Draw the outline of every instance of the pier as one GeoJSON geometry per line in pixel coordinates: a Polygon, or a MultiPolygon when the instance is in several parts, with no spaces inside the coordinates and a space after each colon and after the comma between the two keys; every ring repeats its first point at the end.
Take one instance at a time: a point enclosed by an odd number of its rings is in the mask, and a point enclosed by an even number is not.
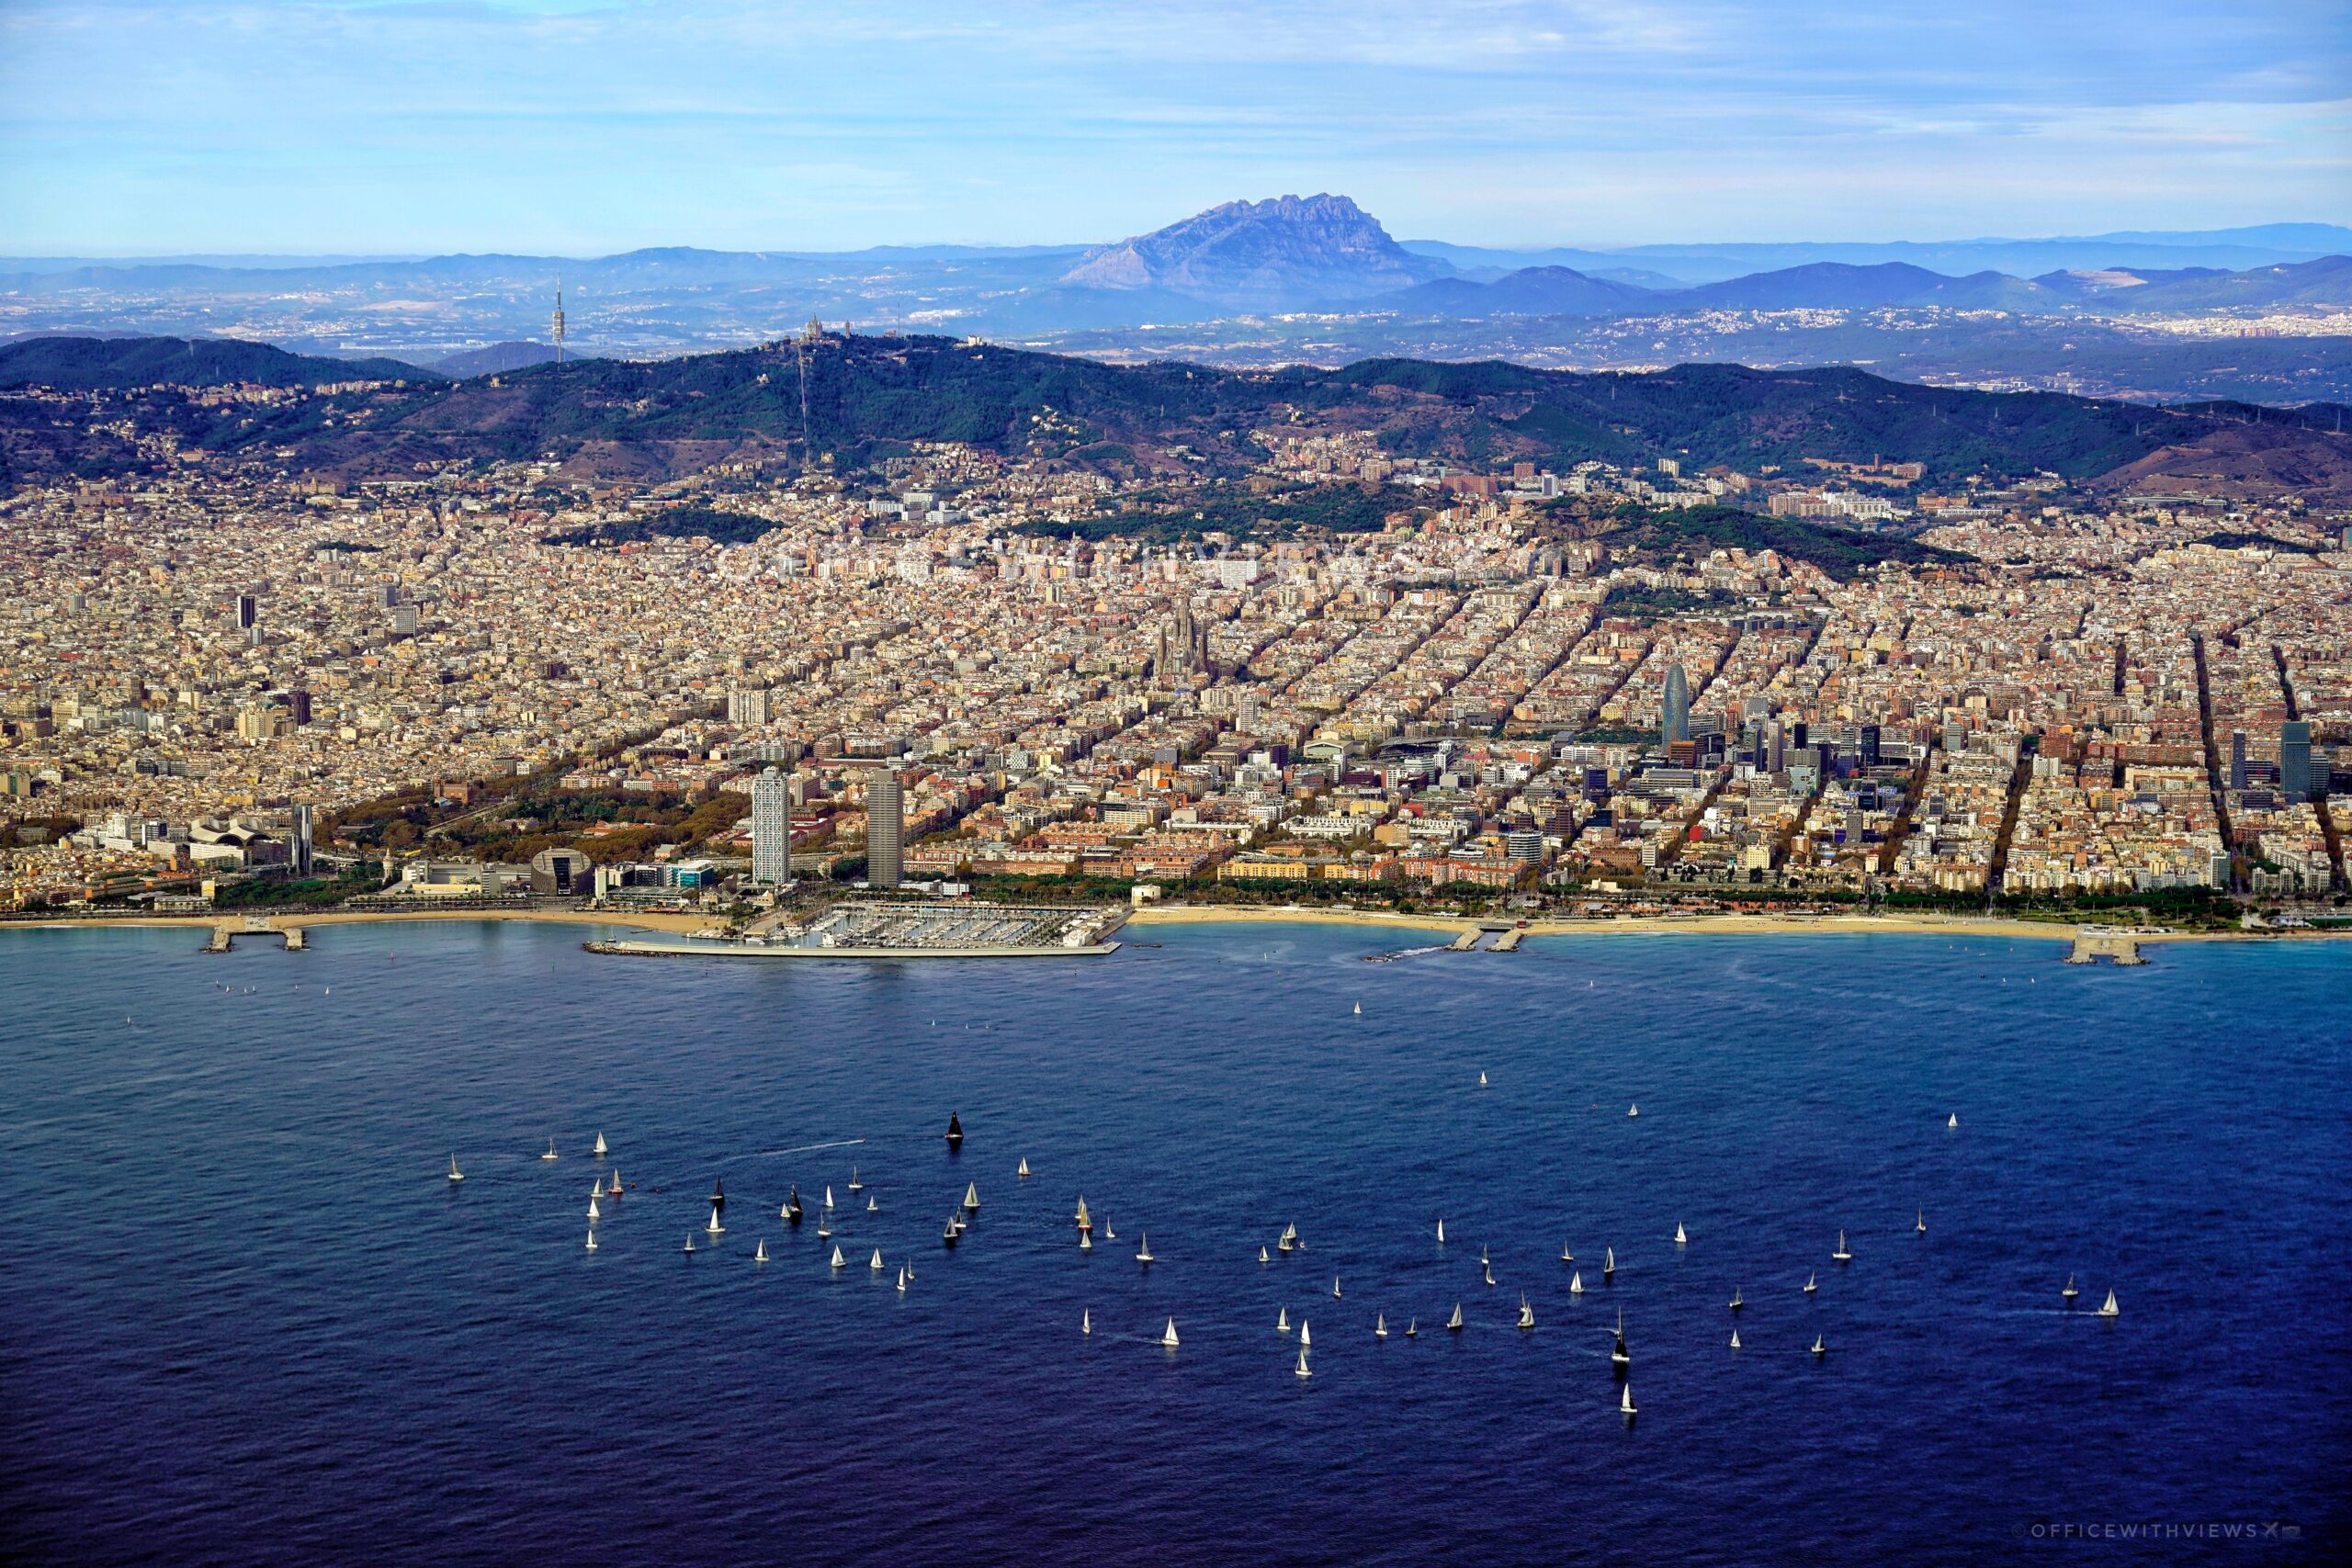
{"type": "Polygon", "coordinates": [[[224,923],[212,926],[208,942],[201,951],[208,953],[225,953],[232,951],[234,931],[233,926],[224,923]]]}
{"type": "Polygon", "coordinates": [[[2065,962],[2071,964],[2091,964],[2105,957],[2120,966],[2143,964],[2148,961],[2139,953],[2137,937],[2130,932],[2110,928],[2084,927],[2078,929],[2065,962]]]}
{"type": "Polygon", "coordinates": [[[1461,952],[1473,951],[1476,947],[1481,934],[1476,929],[1462,931],[1449,945],[1449,951],[1461,952]]]}
{"type": "Polygon", "coordinates": [[[1528,933],[1525,929],[1516,927],[1505,932],[1492,944],[1490,951],[1498,953],[1510,953],[1517,951],[1528,933]]]}

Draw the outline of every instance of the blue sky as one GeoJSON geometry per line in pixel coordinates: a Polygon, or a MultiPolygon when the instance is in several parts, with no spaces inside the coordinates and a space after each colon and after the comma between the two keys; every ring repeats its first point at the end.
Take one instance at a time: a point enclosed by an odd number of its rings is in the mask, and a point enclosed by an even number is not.
{"type": "Polygon", "coordinates": [[[2352,5],[2343,0],[2081,0],[1722,4],[1708,0],[1265,0],[1260,4],[725,0],[0,0],[0,254],[605,252],[651,244],[820,250],[880,243],[1091,242],[1144,231],[1227,198],[1332,189],[1355,197],[1399,236],[1494,244],[1945,238],[2352,219],[2352,5]]]}

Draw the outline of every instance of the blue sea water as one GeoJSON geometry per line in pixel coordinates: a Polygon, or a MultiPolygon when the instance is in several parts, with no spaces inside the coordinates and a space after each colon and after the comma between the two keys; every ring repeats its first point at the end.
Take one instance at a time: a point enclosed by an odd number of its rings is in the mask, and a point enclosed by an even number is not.
{"type": "Polygon", "coordinates": [[[0,1557],[51,1563],[1354,1562],[2260,1561],[2343,1561],[2352,1458],[2352,944],[2172,945],[2138,970],[2065,967],[2054,943],[1892,936],[1539,938],[1515,955],[1435,953],[1366,964],[1395,936],[1343,927],[1163,928],[1106,960],[907,964],[704,963],[589,955],[579,929],[459,924],[322,928],[305,954],[255,942],[206,957],[184,931],[0,931],[0,1557]],[[628,1186],[583,1247],[599,1131],[628,1186]],[[1608,1350],[1622,1311],[1639,1417],[1623,1420],[1608,1350]],[[813,1232],[826,1185],[842,1204],[840,1272],[813,1232]],[[1080,1194],[1119,1237],[1081,1255],[1070,1219],[1080,1194]],[[939,1232],[968,1181],[982,1205],[954,1251],[939,1232]],[[1279,1312],[1313,1325],[1310,1380],[1279,1312]],[[776,1217],[791,1182],[810,1212],[797,1232],[776,1217]],[[723,1176],[727,1234],[700,1230],[723,1176]],[[1257,1261],[1288,1223],[1306,1249],[1257,1261]]]}

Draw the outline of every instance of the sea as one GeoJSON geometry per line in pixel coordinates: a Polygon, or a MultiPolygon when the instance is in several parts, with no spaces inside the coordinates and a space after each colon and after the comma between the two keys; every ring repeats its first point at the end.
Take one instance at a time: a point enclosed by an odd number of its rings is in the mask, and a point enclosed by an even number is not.
{"type": "Polygon", "coordinates": [[[222,956],[174,930],[0,931],[0,1560],[45,1564],[1355,1563],[2346,1562],[2352,1524],[2352,942],[2165,944],[2143,968],[2065,965],[2063,943],[1949,935],[1540,936],[1514,953],[1416,951],[1395,932],[1334,925],[1152,927],[1102,959],[748,963],[594,955],[594,928],[454,922],[316,928],[307,953],[249,936],[222,956]],[[978,1204],[953,1249],[942,1233],[969,1189],[978,1204]]]}

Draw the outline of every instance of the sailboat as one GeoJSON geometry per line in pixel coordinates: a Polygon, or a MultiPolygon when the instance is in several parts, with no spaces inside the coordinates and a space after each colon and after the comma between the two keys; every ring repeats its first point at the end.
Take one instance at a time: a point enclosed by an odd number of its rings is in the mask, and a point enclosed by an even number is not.
{"type": "Polygon", "coordinates": [[[952,1149],[959,1148],[964,1137],[958,1115],[952,1113],[944,1138],[950,1145],[952,1149]]]}
{"type": "Polygon", "coordinates": [[[1295,1249],[1295,1226],[1286,1228],[1277,1242],[1277,1250],[1286,1255],[1295,1249]]]}
{"type": "Polygon", "coordinates": [[[831,1268],[835,1270],[840,1270],[845,1267],[845,1259],[840,1247],[837,1243],[832,1250],[831,1260],[831,1268]]]}
{"type": "Polygon", "coordinates": [[[716,1235],[723,1233],[725,1228],[721,1223],[720,1207],[715,1203],[712,1208],[710,1217],[705,1228],[711,1235],[716,1235]]]}
{"type": "Polygon", "coordinates": [[[829,1239],[834,1235],[831,1224],[831,1212],[828,1211],[820,1211],[820,1221],[817,1232],[819,1239],[829,1239]]]}
{"type": "Polygon", "coordinates": [[[1488,1081],[1486,1073],[1482,1070],[1479,1075],[1478,1083],[1478,1087],[1483,1088],[1488,1087],[1488,1081]]]}
{"type": "Polygon", "coordinates": [[[1736,1350],[1741,1348],[1741,1344],[1737,1331],[1736,1327],[1732,1330],[1729,1348],[1736,1350]]]}
{"type": "Polygon", "coordinates": [[[797,1225],[802,1222],[804,1210],[795,1184],[789,1190],[787,1198],[779,1216],[785,1218],[791,1224],[797,1225]]]}
{"type": "Polygon", "coordinates": [[[1418,1326],[1417,1318],[1408,1319],[1408,1324],[1405,1337],[1418,1337],[1418,1326]]]}
{"type": "Polygon", "coordinates": [[[1024,1179],[1028,1179],[1032,1173],[1025,1156],[1021,1159],[1017,1172],[1018,1178],[1024,1179]]]}
{"type": "Polygon", "coordinates": [[[763,1236],[757,1242],[753,1261],[763,1265],[768,1259],[763,1236]]]}
{"type": "Polygon", "coordinates": [[[2063,1299],[2070,1303],[2075,1299],[2079,1293],[2075,1286],[2074,1277],[2071,1273],[2061,1293],[2063,1299]]]}
{"type": "Polygon", "coordinates": [[[1920,1209],[1917,1213],[1916,1228],[1917,1234],[1926,1234],[1927,1228],[1924,1222],[1924,1211],[1920,1209]]]}
{"type": "Polygon", "coordinates": [[[2120,1309],[2114,1291],[2110,1289],[2104,1303],[2098,1311],[2097,1315],[2108,1318],[2114,1318],[2120,1315],[2120,1309]]]}
{"type": "Polygon", "coordinates": [[[1299,1343],[1303,1348],[1311,1346],[1311,1331],[1308,1322],[1303,1316],[1299,1330],[1299,1343]]]}
{"type": "Polygon", "coordinates": [[[1179,1341],[1172,1317],[1169,1317],[1160,1343],[1166,1348],[1173,1349],[1178,1347],[1179,1341]]]}
{"type": "Polygon", "coordinates": [[[1682,1224],[1678,1223],[1677,1229],[1673,1239],[1675,1244],[1679,1246],[1687,1245],[1687,1235],[1682,1224]]]}
{"type": "Polygon", "coordinates": [[[1833,1260],[1842,1263],[1849,1261],[1851,1257],[1846,1239],[1846,1234],[1841,1229],[1837,1249],[1832,1253],[1833,1260]]]}
{"type": "Polygon", "coordinates": [[[899,1269],[896,1288],[898,1293],[905,1294],[910,1277],[908,1270],[902,1263],[899,1269]]]}
{"type": "Polygon", "coordinates": [[[832,1210],[835,1206],[832,1190],[829,1183],[825,1190],[822,1208],[828,1211],[832,1210]]]}
{"type": "Polygon", "coordinates": [[[1826,1355],[1826,1345],[1825,1338],[1821,1334],[1817,1333],[1815,1341],[1810,1351],[1817,1357],[1826,1355]]]}
{"type": "Polygon", "coordinates": [[[1532,1329],[1535,1325],[1532,1307],[1527,1299],[1526,1295],[1522,1292],[1517,1326],[1523,1330],[1532,1329]]]}
{"type": "Polygon", "coordinates": [[[594,1230],[592,1226],[588,1231],[586,1236],[585,1250],[593,1252],[598,1249],[599,1243],[594,1230]]]}
{"type": "Polygon", "coordinates": [[[596,1157],[601,1159],[608,1154],[608,1145],[604,1134],[600,1131],[596,1136],[594,1146],[594,1153],[596,1157]]]}
{"type": "Polygon", "coordinates": [[[622,1194],[623,1187],[616,1166],[611,1173],[608,1188],[608,1196],[617,1197],[622,1194]]]}
{"type": "MultiPolygon", "coordinates": [[[[1091,1233],[1081,1232],[1080,1235],[1079,1248],[1082,1252],[1093,1250],[1091,1233]]],[[[950,1224],[954,1229],[954,1223],[951,1218],[950,1224]]]]}
{"type": "Polygon", "coordinates": [[[1436,1223],[1436,1239],[1439,1244],[1443,1244],[1445,1240],[1445,1235],[1443,1222],[1441,1216],[1436,1223]]]}
{"type": "Polygon", "coordinates": [[[1602,1271],[1604,1280],[1612,1279],[1614,1270],[1613,1247],[1605,1248],[1604,1263],[1602,1271]]]}
{"type": "Polygon", "coordinates": [[[1341,1299],[1340,1283],[1339,1278],[1335,1275],[1332,1291],[1332,1294],[1335,1300],[1341,1299]]]}
{"type": "Polygon", "coordinates": [[[1306,1350],[1302,1348],[1295,1370],[1295,1375],[1303,1380],[1311,1377],[1306,1350]]]}
{"type": "Polygon", "coordinates": [[[1289,1325],[1287,1318],[1287,1306],[1278,1309],[1278,1318],[1277,1326],[1278,1332],[1287,1335],[1289,1331],[1289,1325]]]}
{"type": "Polygon", "coordinates": [[[871,1271],[878,1273],[886,1271],[886,1267],[882,1254],[878,1247],[873,1251],[869,1267],[871,1271]]]}
{"type": "Polygon", "coordinates": [[[1579,1295],[1584,1293],[1584,1288],[1581,1284],[1580,1272],[1572,1273],[1572,1278],[1568,1288],[1570,1295],[1579,1295]]]}
{"type": "Polygon", "coordinates": [[[1958,1122],[1956,1112],[1949,1115],[1947,1125],[1949,1129],[1957,1129],[1958,1122]]]}
{"type": "Polygon", "coordinates": [[[544,1161],[553,1161],[559,1158],[554,1139],[550,1137],[547,1150],[539,1157],[544,1161]]]}
{"type": "Polygon", "coordinates": [[[1262,1265],[1270,1262],[1271,1258],[1267,1248],[1261,1244],[1259,1260],[1262,1265]]]}
{"type": "Polygon", "coordinates": [[[448,1180],[454,1183],[463,1181],[465,1178],[458,1164],[456,1155],[452,1154],[450,1160],[447,1177],[448,1180]]]}
{"type": "Polygon", "coordinates": [[[854,1193],[863,1190],[864,1185],[859,1176],[857,1166],[854,1164],[852,1175],[849,1181],[847,1190],[854,1193]]]}
{"type": "Polygon", "coordinates": [[[1141,1239],[1139,1248],[1136,1256],[1138,1262],[1147,1266],[1154,1260],[1149,1248],[1147,1233],[1141,1239]]]}
{"type": "Polygon", "coordinates": [[[1111,1226],[1105,1215],[1103,1223],[1103,1232],[1106,1241],[1114,1241],[1117,1239],[1114,1227],[1111,1226]]]}
{"type": "Polygon", "coordinates": [[[1740,1311],[1744,1304],[1742,1292],[1736,1286],[1734,1294],[1729,1303],[1729,1309],[1735,1312],[1740,1311]]]}
{"type": "Polygon", "coordinates": [[[872,1213],[878,1213],[878,1203],[875,1197],[869,1195],[865,1212],[872,1213]]]}
{"type": "Polygon", "coordinates": [[[1076,1227],[1082,1232],[1091,1230],[1091,1221],[1086,1201],[1081,1194],[1079,1201],[1075,1217],[1076,1227]]]}
{"type": "MultiPolygon", "coordinates": [[[[943,1231],[943,1246],[952,1248],[956,1243],[961,1234],[955,1215],[951,1214],[943,1231]]],[[[1081,1235],[1081,1246],[1085,1246],[1087,1238],[1081,1235]]]]}
{"type": "Polygon", "coordinates": [[[723,1179],[714,1179],[714,1189],[709,1200],[715,1208],[722,1208],[727,1201],[723,1190],[723,1179]]]}
{"type": "Polygon", "coordinates": [[[1081,1335],[1091,1335],[1091,1309],[1082,1311],[1081,1325],[1081,1335]]]}
{"type": "Polygon", "coordinates": [[[1571,1248],[1568,1244],[1564,1243],[1563,1251],[1559,1259],[1564,1262],[1573,1263],[1574,1259],[1571,1248]]]}
{"type": "Polygon", "coordinates": [[[1454,1306],[1452,1314],[1445,1325],[1448,1331],[1458,1332],[1463,1328],[1463,1320],[1461,1305],[1458,1302],[1454,1306]]]}
{"type": "Polygon", "coordinates": [[[1804,1293],[1809,1294],[1815,1293],[1817,1290],[1817,1272],[1811,1272],[1803,1290],[1804,1293]]]}
{"type": "Polygon", "coordinates": [[[592,1194],[591,1201],[586,1212],[588,1219],[592,1224],[598,1221],[601,1216],[595,1196],[592,1194]]]}
{"type": "Polygon", "coordinates": [[[1354,1004],[1352,1010],[1354,1016],[1361,1016],[1363,1011],[1360,1001],[1354,1004]]]}
{"type": "Polygon", "coordinates": [[[1611,1355],[1612,1366],[1622,1368],[1629,1366],[1630,1358],[1623,1325],[1623,1314],[1621,1309],[1611,1355]]]}
{"type": "Polygon", "coordinates": [[[1498,1282],[1492,1274],[1490,1265],[1484,1267],[1483,1272],[1485,1284],[1491,1288],[1496,1286],[1498,1282]]]}
{"type": "Polygon", "coordinates": [[[1632,1400],[1629,1379],[1621,1390],[1621,1403],[1620,1409],[1623,1416],[1629,1419],[1638,1413],[1632,1400]]]}
{"type": "Polygon", "coordinates": [[[1637,1103],[1629,1106],[1629,1110],[1628,1114],[1629,1118],[1637,1118],[1639,1113],[1637,1103]]]}
{"type": "Polygon", "coordinates": [[[1377,1314],[1374,1331],[1375,1339],[1385,1340],[1388,1336],[1385,1321],[1385,1314],[1377,1314]]]}
{"type": "Polygon", "coordinates": [[[692,1231],[690,1230],[686,1236],[683,1250],[688,1254],[694,1253],[696,1249],[692,1231]]]}

